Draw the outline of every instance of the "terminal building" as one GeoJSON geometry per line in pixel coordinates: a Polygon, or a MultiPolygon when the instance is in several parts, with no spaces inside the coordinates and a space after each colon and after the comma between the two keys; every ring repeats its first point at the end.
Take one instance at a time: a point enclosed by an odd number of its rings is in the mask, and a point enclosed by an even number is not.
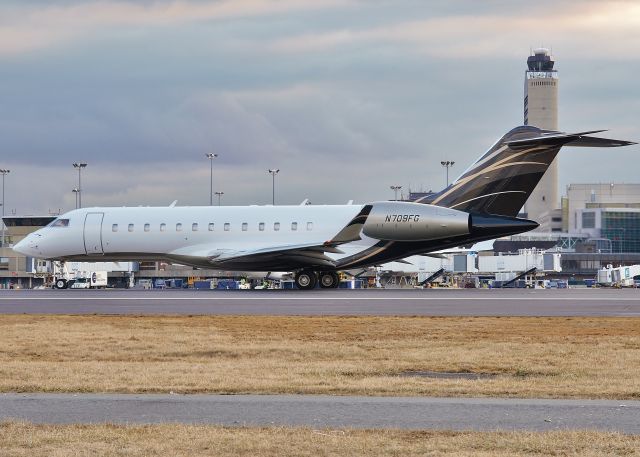
{"type": "Polygon", "coordinates": [[[572,184],[567,187],[567,195],[563,200],[563,221],[566,220],[566,232],[587,235],[591,239],[601,241],[597,251],[608,253],[640,253],[640,184],[596,183],[598,184],[572,184]]]}
{"type": "Polygon", "coordinates": [[[40,217],[32,216],[24,217],[6,216],[1,219],[3,219],[3,236],[0,242],[0,288],[8,288],[12,285],[20,284],[24,287],[32,287],[40,283],[37,272],[38,260],[33,258],[23,256],[12,250],[13,245],[35,230],[48,224],[55,219],[55,216],[44,216],[40,217]]]}

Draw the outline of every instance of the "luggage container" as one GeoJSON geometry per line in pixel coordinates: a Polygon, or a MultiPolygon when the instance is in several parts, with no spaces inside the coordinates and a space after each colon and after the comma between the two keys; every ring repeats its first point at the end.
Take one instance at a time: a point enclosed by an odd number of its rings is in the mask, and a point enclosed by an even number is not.
{"type": "Polygon", "coordinates": [[[215,288],[214,284],[212,280],[195,280],[193,283],[195,289],[200,290],[210,290],[215,288]]]}

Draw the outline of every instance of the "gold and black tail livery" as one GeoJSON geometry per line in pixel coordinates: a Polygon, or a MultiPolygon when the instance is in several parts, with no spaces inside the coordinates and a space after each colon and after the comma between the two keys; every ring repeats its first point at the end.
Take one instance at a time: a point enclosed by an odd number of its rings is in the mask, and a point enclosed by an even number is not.
{"type": "Polygon", "coordinates": [[[594,137],[589,135],[605,131],[603,130],[573,133],[544,130],[531,126],[520,126],[513,129],[505,135],[461,176],[447,188],[437,194],[421,198],[415,202],[437,205],[473,213],[500,215],[513,217],[517,215],[536,186],[558,153],[562,146],[615,147],[636,144],[632,142],[594,137]]]}

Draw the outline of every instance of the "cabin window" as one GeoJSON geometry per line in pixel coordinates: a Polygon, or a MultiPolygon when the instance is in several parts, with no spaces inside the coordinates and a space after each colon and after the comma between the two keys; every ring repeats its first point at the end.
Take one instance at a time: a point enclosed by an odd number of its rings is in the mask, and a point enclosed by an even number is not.
{"type": "Polygon", "coordinates": [[[192,226],[192,231],[198,231],[198,223],[193,223],[192,226]]]}
{"type": "Polygon", "coordinates": [[[208,226],[208,230],[210,231],[214,231],[214,223],[209,223],[208,226]]]}
{"type": "Polygon", "coordinates": [[[133,232],[134,230],[134,224],[128,224],[128,230],[129,232],[133,232]]]}
{"type": "Polygon", "coordinates": [[[280,224],[279,222],[275,222],[274,225],[274,231],[279,231],[280,229],[280,224]]]}
{"type": "Polygon", "coordinates": [[[224,231],[230,231],[230,223],[225,223],[224,226],[224,231]]]}
{"type": "Polygon", "coordinates": [[[260,222],[259,225],[259,231],[264,231],[265,227],[265,223],[264,222],[260,222]]]}
{"type": "Polygon", "coordinates": [[[160,226],[160,231],[162,232],[166,231],[166,223],[161,223],[160,226]]]}
{"type": "Polygon", "coordinates": [[[145,223],[144,226],[144,230],[145,232],[149,232],[150,230],[150,225],[149,223],[145,223]]]}
{"type": "Polygon", "coordinates": [[[297,226],[298,226],[297,222],[292,222],[291,225],[291,230],[293,231],[297,231],[297,226]]]}
{"type": "Polygon", "coordinates": [[[243,223],[242,224],[242,231],[247,231],[248,229],[248,224],[249,223],[245,222],[243,223]]]}
{"type": "Polygon", "coordinates": [[[118,230],[118,224],[112,224],[112,232],[117,232],[118,230]]]}
{"type": "Polygon", "coordinates": [[[307,231],[309,231],[313,230],[313,222],[307,222],[307,231]]]}
{"type": "Polygon", "coordinates": [[[182,231],[182,223],[177,223],[176,226],[176,231],[182,231]]]}

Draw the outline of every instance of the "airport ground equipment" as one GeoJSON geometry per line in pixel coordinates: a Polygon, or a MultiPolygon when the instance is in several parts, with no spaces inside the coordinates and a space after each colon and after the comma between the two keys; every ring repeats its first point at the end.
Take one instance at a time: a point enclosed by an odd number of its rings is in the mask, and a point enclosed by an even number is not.
{"type": "Polygon", "coordinates": [[[512,279],[508,281],[504,282],[500,285],[500,288],[504,288],[508,287],[513,284],[517,281],[529,275],[535,274],[535,273],[537,269],[538,268],[534,267],[532,268],[519,274],[512,279]]]}
{"type": "Polygon", "coordinates": [[[440,268],[440,269],[432,274],[423,281],[419,283],[421,284],[419,285],[423,286],[437,279],[445,273],[445,269],[444,268],[440,268]]]}
{"type": "Polygon", "coordinates": [[[640,265],[635,265],[614,267],[611,265],[607,265],[607,267],[598,271],[596,280],[597,284],[606,287],[635,287],[636,282],[636,278],[640,279],[640,265]]]}
{"type": "Polygon", "coordinates": [[[126,279],[125,287],[132,288],[135,284],[135,275],[131,262],[68,262],[52,261],[47,268],[47,273],[45,277],[45,284],[48,284],[55,289],[78,288],[106,288],[108,285],[108,275],[110,271],[126,274],[125,281],[126,279]]]}

